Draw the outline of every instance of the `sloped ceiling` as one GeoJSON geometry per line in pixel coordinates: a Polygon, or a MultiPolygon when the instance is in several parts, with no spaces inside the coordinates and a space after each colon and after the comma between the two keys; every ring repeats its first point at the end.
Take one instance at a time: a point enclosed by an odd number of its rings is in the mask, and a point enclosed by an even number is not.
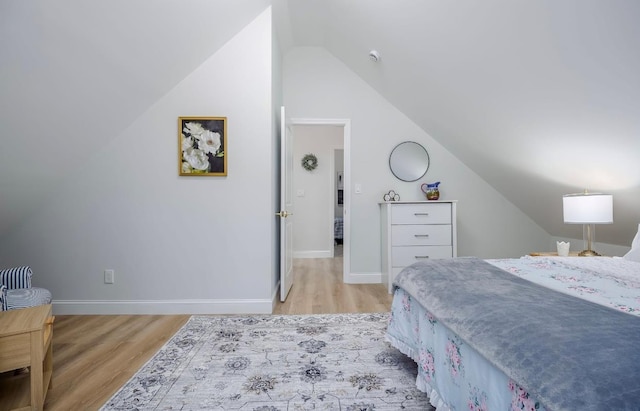
{"type": "Polygon", "coordinates": [[[640,222],[640,38],[640,2],[633,0],[594,1],[570,0],[513,1],[507,0],[461,1],[418,0],[382,1],[353,0],[290,0],[286,5],[291,21],[291,45],[321,45],[342,61],[392,103],[527,214],[552,236],[581,238],[581,227],[562,224],[562,194],[584,191],[613,193],[614,197],[614,224],[597,227],[597,241],[629,246],[640,222]],[[382,55],[378,63],[371,62],[367,53],[374,48],[382,55]]]}
{"type": "Polygon", "coordinates": [[[321,46],[327,49],[552,235],[580,238],[580,228],[562,224],[561,195],[586,189],[614,194],[614,225],[598,227],[598,241],[628,246],[640,220],[640,39],[640,3],[635,0],[444,1],[438,0],[224,0],[144,1],[114,0],[108,2],[13,0],[0,2],[0,163],[0,234],[47,198],[63,178],[88,166],[87,159],[126,127],[273,2],[274,17],[284,50],[296,46],[321,46]],[[368,51],[376,48],[383,58],[376,64],[369,60],[368,51]]]}
{"type": "Polygon", "coordinates": [[[236,1],[226,0],[152,1],[113,0],[100,2],[79,0],[63,0],[52,2],[36,0],[0,1],[0,137],[3,144],[0,150],[0,234],[19,221],[46,199],[65,177],[91,166],[87,160],[117,135],[270,5],[268,0],[236,1]]]}

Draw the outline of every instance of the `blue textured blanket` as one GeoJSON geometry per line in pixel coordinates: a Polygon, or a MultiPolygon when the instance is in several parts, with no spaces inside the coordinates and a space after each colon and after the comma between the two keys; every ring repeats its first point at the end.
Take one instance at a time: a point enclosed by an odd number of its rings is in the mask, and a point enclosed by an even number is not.
{"type": "Polygon", "coordinates": [[[477,258],[457,258],[416,263],[406,268],[396,277],[394,285],[405,290],[442,323],[528,392],[548,409],[556,411],[565,410],[640,410],[640,318],[545,288],[513,275],[477,258]]]}

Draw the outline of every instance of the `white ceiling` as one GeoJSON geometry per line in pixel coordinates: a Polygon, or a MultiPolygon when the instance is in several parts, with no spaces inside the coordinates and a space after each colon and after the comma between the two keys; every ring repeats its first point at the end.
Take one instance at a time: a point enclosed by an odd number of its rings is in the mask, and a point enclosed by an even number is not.
{"type": "Polygon", "coordinates": [[[633,0],[444,1],[436,0],[189,0],[88,2],[84,0],[12,0],[0,2],[0,133],[4,144],[0,154],[0,233],[38,206],[64,178],[88,166],[85,160],[133,121],[273,2],[275,24],[285,50],[295,46],[321,46],[327,49],[552,235],[575,237],[575,228],[561,223],[561,194],[590,189],[614,194],[614,225],[598,228],[598,241],[628,246],[640,221],[640,36],[640,2],[633,0]],[[375,47],[382,57],[379,63],[370,62],[367,52],[375,47]]]}
{"type": "Polygon", "coordinates": [[[87,161],[112,138],[117,135],[250,22],[271,3],[267,0],[236,1],[224,0],[153,1],[110,0],[106,1],[60,0],[53,2],[42,0],[0,0],[0,135],[4,144],[0,152],[0,234],[22,219],[48,197],[63,179],[90,166],[87,161]]]}
{"type": "Polygon", "coordinates": [[[598,227],[597,241],[629,246],[640,222],[640,38],[640,2],[633,0],[595,1],[569,0],[517,1],[503,0],[461,1],[416,0],[386,1],[354,0],[291,0],[286,3],[292,26],[291,44],[323,46],[334,55],[552,235],[574,237],[580,234],[579,227],[564,225],[562,219],[562,194],[584,191],[605,192],[614,194],[614,225],[598,227]],[[382,58],[377,64],[369,60],[368,53],[372,48],[378,50],[382,58]]]}

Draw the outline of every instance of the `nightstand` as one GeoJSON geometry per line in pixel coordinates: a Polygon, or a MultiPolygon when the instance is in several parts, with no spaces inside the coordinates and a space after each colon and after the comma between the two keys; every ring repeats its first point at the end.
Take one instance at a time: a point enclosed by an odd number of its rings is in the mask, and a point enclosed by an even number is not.
{"type": "MultiPolygon", "coordinates": [[[[551,257],[555,256],[555,257],[559,256],[557,252],[532,252],[528,255],[536,257],[538,256],[551,257]]],[[[578,257],[578,251],[572,251],[569,253],[569,257],[578,257]]]]}

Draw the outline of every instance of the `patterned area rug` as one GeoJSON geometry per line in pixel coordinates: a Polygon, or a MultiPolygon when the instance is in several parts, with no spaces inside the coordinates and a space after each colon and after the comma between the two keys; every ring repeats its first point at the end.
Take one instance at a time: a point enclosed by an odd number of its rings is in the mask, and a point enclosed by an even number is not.
{"type": "Polygon", "coordinates": [[[416,364],[387,343],[384,336],[389,317],[388,313],[376,314],[336,314],[330,315],[229,317],[193,316],[142,369],[103,406],[102,410],[239,410],[265,411],[306,410],[433,410],[426,395],[415,388],[416,364]]]}

